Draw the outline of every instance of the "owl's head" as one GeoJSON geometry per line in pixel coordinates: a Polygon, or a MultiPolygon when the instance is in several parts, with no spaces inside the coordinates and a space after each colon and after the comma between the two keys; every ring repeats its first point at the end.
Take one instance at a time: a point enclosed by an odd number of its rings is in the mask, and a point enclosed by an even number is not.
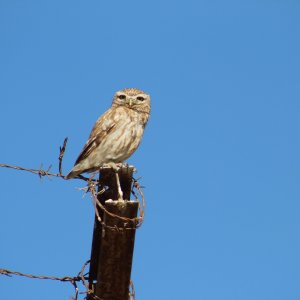
{"type": "Polygon", "coordinates": [[[113,104],[119,106],[125,106],[129,108],[137,111],[146,113],[150,114],[150,95],[140,90],[133,88],[127,88],[119,91],[114,95],[113,104]]]}

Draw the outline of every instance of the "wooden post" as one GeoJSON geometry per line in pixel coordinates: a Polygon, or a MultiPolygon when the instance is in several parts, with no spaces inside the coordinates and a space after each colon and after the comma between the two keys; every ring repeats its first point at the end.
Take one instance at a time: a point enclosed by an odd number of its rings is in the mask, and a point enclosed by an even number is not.
{"type": "Polygon", "coordinates": [[[107,212],[98,209],[99,214],[105,225],[103,226],[95,216],[95,219],[91,256],[89,279],[89,289],[94,291],[95,297],[88,295],[87,300],[97,299],[106,300],[129,300],[129,289],[135,236],[136,224],[128,219],[136,219],[139,205],[138,201],[129,201],[132,187],[132,175],[134,171],[134,166],[124,167],[119,170],[119,175],[123,196],[126,201],[115,201],[118,197],[115,172],[108,168],[102,170],[99,179],[99,190],[104,186],[107,187],[104,193],[98,195],[98,199],[105,208],[107,212]]]}

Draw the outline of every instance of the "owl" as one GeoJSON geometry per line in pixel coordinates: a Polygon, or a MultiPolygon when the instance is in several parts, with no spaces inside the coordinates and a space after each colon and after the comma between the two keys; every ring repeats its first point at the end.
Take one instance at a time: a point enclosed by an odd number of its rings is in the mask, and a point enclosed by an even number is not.
{"type": "Polygon", "coordinates": [[[141,141],[144,131],[146,125],[150,115],[150,95],[140,90],[132,88],[128,88],[117,92],[114,96],[111,108],[104,113],[96,122],[84,147],[77,159],[73,168],[65,178],[69,179],[73,178],[82,173],[98,171],[104,164],[117,163],[122,163],[131,156],[138,147],[141,141]]]}

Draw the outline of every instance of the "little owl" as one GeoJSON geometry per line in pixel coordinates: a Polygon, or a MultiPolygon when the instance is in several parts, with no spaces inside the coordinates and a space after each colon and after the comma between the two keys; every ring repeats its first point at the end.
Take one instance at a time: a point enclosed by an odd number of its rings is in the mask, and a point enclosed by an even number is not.
{"type": "Polygon", "coordinates": [[[69,179],[73,178],[82,173],[98,171],[104,164],[111,164],[122,163],[131,156],[140,144],[150,113],[150,96],[142,91],[134,88],[129,88],[117,92],[114,96],[111,108],[108,110],[97,120],[85,145],[78,157],[73,168],[65,178],[69,179]]]}

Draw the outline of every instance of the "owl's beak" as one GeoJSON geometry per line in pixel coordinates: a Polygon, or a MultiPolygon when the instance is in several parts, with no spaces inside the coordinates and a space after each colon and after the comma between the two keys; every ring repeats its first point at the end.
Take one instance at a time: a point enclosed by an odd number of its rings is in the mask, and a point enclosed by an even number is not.
{"type": "Polygon", "coordinates": [[[134,99],[133,98],[129,98],[128,101],[129,106],[130,106],[131,108],[134,103],[134,99]]]}

